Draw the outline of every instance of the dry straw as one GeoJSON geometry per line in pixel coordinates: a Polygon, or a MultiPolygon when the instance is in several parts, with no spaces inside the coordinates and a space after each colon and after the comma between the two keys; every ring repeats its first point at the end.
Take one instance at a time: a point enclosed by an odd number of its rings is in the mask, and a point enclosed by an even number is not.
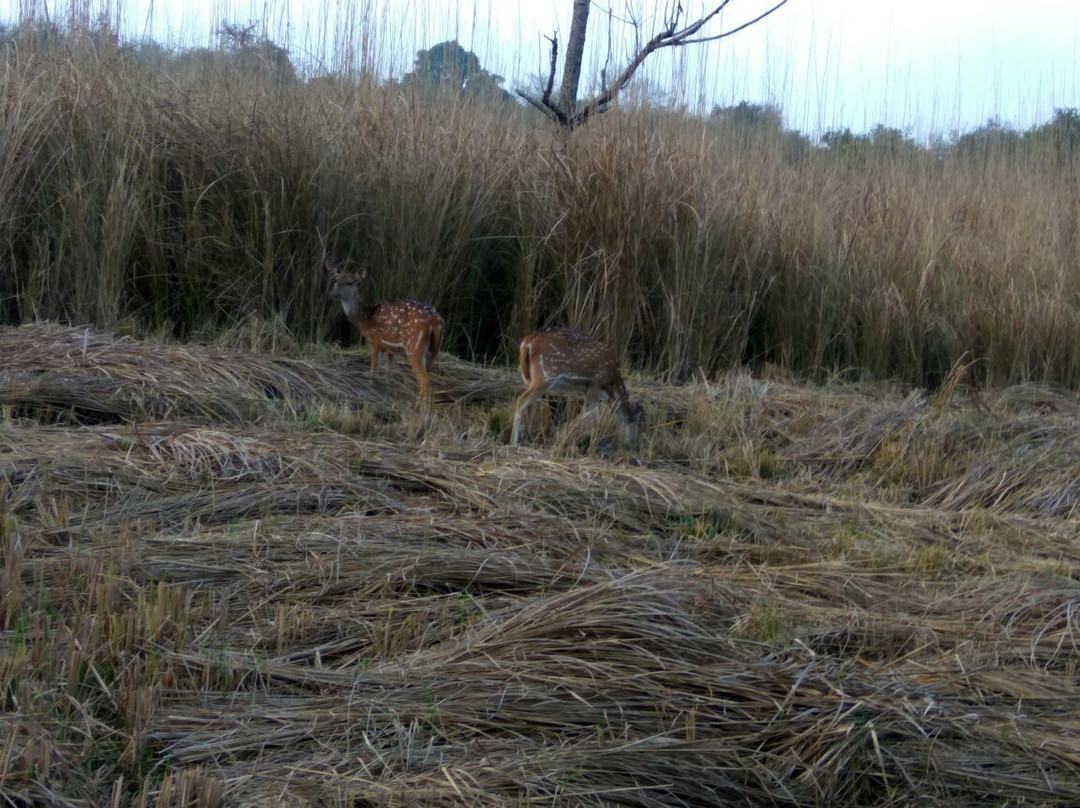
{"type": "Polygon", "coordinates": [[[437,403],[417,442],[408,372],[370,375],[365,359],[322,354],[288,359],[234,349],[123,339],[92,330],[38,326],[2,330],[0,484],[3,495],[0,661],[0,795],[10,803],[173,805],[687,805],[691,804],[872,805],[898,802],[1068,805],[1080,800],[1080,753],[1069,705],[1077,700],[1080,541],[1075,528],[1076,396],[1029,387],[927,399],[883,386],[808,388],[731,376],[686,388],[629,380],[648,408],[650,433],[637,456],[606,461],[570,443],[512,451],[490,425],[517,389],[509,371],[446,361],[432,379],[437,403]]]}

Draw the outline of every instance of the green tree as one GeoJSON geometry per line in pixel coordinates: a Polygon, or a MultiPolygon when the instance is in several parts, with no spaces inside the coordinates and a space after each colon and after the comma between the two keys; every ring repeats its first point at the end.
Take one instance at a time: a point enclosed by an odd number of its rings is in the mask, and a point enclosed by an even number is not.
{"type": "Polygon", "coordinates": [[[742,101],[735,105],[726,107],[714,106],[710,116],[712,122],[727,126],[741,132],[780,132],[783,124],[783,118],[779,109],[773,105],[757,104],[752,104],[746,101],[742,101]]]}
{"type": "Polygon", "coordinates": [[[709,117],[710,123],[723,131],[726,137],[755,141],[764,138],[776,143],[784,158],[789,162],[796,162],[814,147],[809,138],[795,130],[785,129],[782,112],[779,107],[771,104],[757,104],[742,101],[735,105],[723,107],[715,105],[709,117]]]}
{"type": "Polygon", "coordinates": [[[223,23],[217,31],[228,65],[246,73],[267,73],[277,84],[288,84],[296,81],[296,73],[287,50],[279,46],[264,35],[259,34],[255,22],[244,26],[234,23],[223,23]]]}
{"type": "Polygon", "coordinates": [[[403,77],[402,84],[412,88],[432,92],[448,91],[464,96],[500,103],[511,100],[510,94],[502,88],[504,78],[485,69],[475,53],[465,50],[455,39],[436,44],[428,49],[418,51],[414,64],[414,69],[403,77]]]}
{"type": "Polygon", "coordinates": [[[915,142],[900,129],[877,124],[869,134],[869,140],[872,147],[879,152],[887,152],[891,157],[909,156],[914,155],[918,148],[915,142]]]}
{"type": "Polygon", "coordinates": [[[956,140],[956,149],[961,156],[973,159],[987,161],[991,155],[1003,153],[1014,157],[1019,151],[1022,141],[1021,136],[1014,130],[1006,126],[997,118],[991,118],[985,125],[962,135],[956,140]]]}
{"type": "Polygon", "coordinates": [[[864,135],[858,135],[852,132],[849,127],[841,129],[832,129],[825,132],[822,136],[822,141],[829,151],[838,154],[850,154],[857,153],[869,144],[869,138],[864,135]]]}
{"type": "Polygon", "coordinates": [[[1052,120],[1025,133],[1025,140],[1036,146],[1051,149],[1062,166],[1080,160],[1080,108],[1057,108],[1052,120]]]}

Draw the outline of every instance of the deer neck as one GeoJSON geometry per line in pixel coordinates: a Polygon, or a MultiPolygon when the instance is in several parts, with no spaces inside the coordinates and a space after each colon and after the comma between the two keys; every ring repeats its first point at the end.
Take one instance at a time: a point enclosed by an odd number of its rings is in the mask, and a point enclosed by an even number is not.
{"type": "Polygon", "coordinates": [[[376,303],[372,304],[361,302],[355,299],[342,299],[341,304],[344,312],[351,323],[358,328],[362,328],[367,321],[373,316],[380,305],[376,303]]]}

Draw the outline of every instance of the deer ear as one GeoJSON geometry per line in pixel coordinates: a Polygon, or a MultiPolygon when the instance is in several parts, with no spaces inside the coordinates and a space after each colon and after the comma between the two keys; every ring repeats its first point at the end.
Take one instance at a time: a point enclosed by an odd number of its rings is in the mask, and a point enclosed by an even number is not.
{"type": "Polygon", "coordinates": [[[331,259],[327,258],[324,260],[324,264],[326,271],[330,274],[336,274],[339,270],[339,265],[331,259]]]}
{"type": "Polygon", "coordinates": [[[357,278],[361,280],[366,280],[368,273],[367,266],[361,268],[355,273],[357,278]]]}

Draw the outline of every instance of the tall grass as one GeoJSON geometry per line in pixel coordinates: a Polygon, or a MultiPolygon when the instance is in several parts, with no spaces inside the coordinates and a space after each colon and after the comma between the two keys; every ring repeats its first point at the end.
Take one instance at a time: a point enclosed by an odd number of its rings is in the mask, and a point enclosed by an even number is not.
{"type": "Polygon", "coordinates": [[[448,349],[462,355],[506,355],[524,332],[544,323],[572,324],[611,339],[635,364],[671,378],[716,373],[734,364],[775,365],[799,373],[849,373],[935,384],[960,362],[987,384],[1038,379],[1080,386],[1080,212],[1075,157],[1063,162],[1050,143],[1045,152],[870,152],[856,160],[815,148],[793,156],[775,131],[744,135],[713,121],[645,108],[613,110],[565,140],[527,109],[468,101],[453,93],[425,93],[363,73],[288,81],[267,64],[147,59],[91,24],[66,31],[63,44],[32,33],[7,42],[0,77],[0,295],[7,322],[47,319],[142,329],[183,337],[255,318],[283,323],[300,340],[326,337],[339,316],[325,298],[322,257],[329,253],[369,263],[381,294],[433,301],[448,322],[448,349]]]}

